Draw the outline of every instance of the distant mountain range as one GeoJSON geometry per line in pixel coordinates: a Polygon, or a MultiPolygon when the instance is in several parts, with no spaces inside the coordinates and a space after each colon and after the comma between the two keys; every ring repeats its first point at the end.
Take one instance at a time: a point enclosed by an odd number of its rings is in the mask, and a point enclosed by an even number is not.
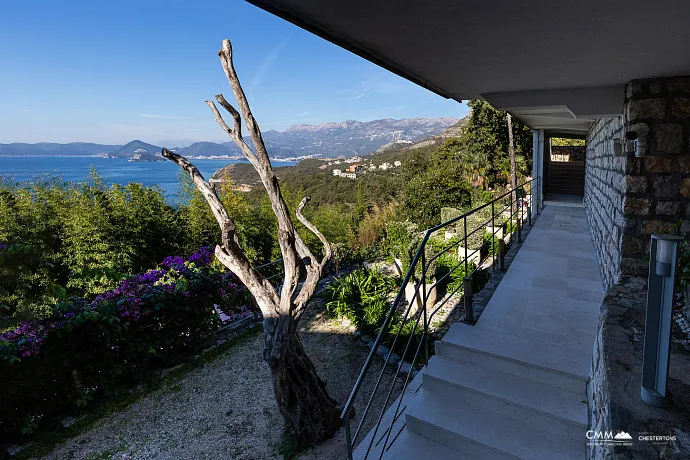
{"type": "MultiPolygon", "coordinates": [[[[269,130],[262,134],[271,157],[276,159],[314,157],[328,158],[366,154],[397,141],[409,141],[414,142],[440,134],[445,129],[458,123],[458,119],[447,117],[442,118],[411,118],[398,120],[387,119],[364,122],[351,120],[343,122],[333,122],[317,125],[296,124],[284,131],[269,130]]],[[[124,145],[108,145],[85,143],[56,144],[52,143],[26,144],[22,143],[0,144],[0,156],[40,155],[45,156],[90,156],[99,155],[120,158],[135,158],[147,161],[155,160],[163,148],[136,140],[124,145]]],[[[207,157],[215,156],[232,157],[242,157],[241,152],[233,142],[218,143],[210,142],[197,142],[184,147],[174,146],[165,146],[184,156],[207,157]]],[[[246,133],[245,138],[250,139],[246,133]]]]}
{"type": "Polygon", "coordinates": [[[105,154],[121,147],[118,145],[109,145],[79,142],[73,143],[63,144],[43,142],[44,143],[30,144],[22,143],[0,144],[0,155],[9,155],[13,156],[30,155],[63,156],[91,156],[99,154],[105,154]]]}

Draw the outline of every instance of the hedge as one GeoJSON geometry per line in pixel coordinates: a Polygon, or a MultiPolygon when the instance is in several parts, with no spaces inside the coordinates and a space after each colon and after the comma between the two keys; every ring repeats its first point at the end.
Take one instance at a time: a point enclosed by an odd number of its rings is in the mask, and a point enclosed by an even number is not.
{"type": "Polygon", "coordinates": [[[249,296],[234,275],[213,264],[213,254],[210,248],[203,248],[186,260],[181,257],[167,257],[159,267],[126,279],[115,289],[102,293],[92,300],[73,298],[56,305],[50,319],[23,323],[16,329],[0,334],[0,439],[9,440],[31,432],[42,422],[53,416],[77,412],[79,408],[99,399],[116,396],[122,389],[147,379],[152,370],[173,365],[198,352],[207,336],[218,328],[220,321],[213,305],[229,315],[247,312],[249,296]]]}

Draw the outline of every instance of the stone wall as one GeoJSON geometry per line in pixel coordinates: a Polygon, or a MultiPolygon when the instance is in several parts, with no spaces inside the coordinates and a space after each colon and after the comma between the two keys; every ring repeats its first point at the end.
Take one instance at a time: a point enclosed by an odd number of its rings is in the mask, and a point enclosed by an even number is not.
{"type": "Polygon", "coordinates": [[[585,204],[598,263],[606,286],[615,284],[621,274],[643,276],[647,274],[650,234],[681,231],[690,234],[690,77],[657,78],[631,81],[626,86],[624,112],[622,118],[600,119],[591,126],[587,139],[586,155],[585,204]],[[635,157],[633,142],[625,140],[625,129],[636,123],[646,123],[650,128],[648,150],[642,158],[635,157]]]}
{"type": "Polygon", "coordinates": [[[620,445],[588,443],[588,458],[593,460],[615,458],[616,460],[690,458],[690,372],[690,355],[676,344],[681,334],[673,334],[670,361],[669,390],[673,399],[672,407],[665,409],[652,407],[644,403],[640,396],[644,338],[644,328],[646,301],[646,279],[622,275],[618,284],[610,287],[602,305],[598,332],[593,352],[591,378],[588,388],[588,399],[590,414],[590,429],[595,431],[628,432],[633,440],[627,445],[620,445]],[[671,442],[649,442],[639,437],[645,435],[671,435],[676,439],[671,442]]]}
{"type": "Polygon", "coordinates": [[[590,128],[586,143],[586,157],[585,190],[584,203],[598,265],[605,285],[609,286],[616,283],[621,273],[621,240],[625,223],[623,212],[626,187],[626,173],[627,155],[615,146],[623,134],[621,117],[599,119],[590,128]]]}
{"type": "MultiPolygon", "coordinates": [[[[644,258],[649,252],[650,233],[674,232],[676,223],[682,233],[690,233],[690,144],[690,77],[674,77],[634,80],[627,84],[624,117],[625,126],[642,122],[650,126],[649,149],[644,157],[636,158],[633,153],[628,153],[626,191],[624,207],[626,225],[622,240],[622,251],[621,270],[623,274],[645,275],[649,266],[644,258]]],[[[633,152],[633,142],[627,142],[626,152],[633,152]]]]}

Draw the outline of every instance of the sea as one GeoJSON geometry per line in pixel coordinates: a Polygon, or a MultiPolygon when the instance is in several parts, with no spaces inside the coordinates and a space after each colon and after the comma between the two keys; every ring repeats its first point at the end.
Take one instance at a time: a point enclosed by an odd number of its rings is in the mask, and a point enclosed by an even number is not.
{"type": "MultiPolygon", "coordinates": [[[[107,184],[120,184],[124,185],[134,182],[149,186],[158,185],[163,191],[170,202],[176,202],[179,186],[179,174],[183,172],[180,167],[170,161],[146,162],[130,162],[126,159],[114,159],[97,157],[33,156],[21,156],[10,157],[0,156],[0,177],[11,179],[15,181],[31,181],[46,175],[58,177],[65,181],[72,182],[82,181],[88,178],[92,165],[107,184]]],[[[244,162],[235,160],[206,159],[192,160],[207,181],[215,172],[227,165],[244,162]]],[[[272,161],[273,166],[292,166],[297,162],[272,161]]]]}

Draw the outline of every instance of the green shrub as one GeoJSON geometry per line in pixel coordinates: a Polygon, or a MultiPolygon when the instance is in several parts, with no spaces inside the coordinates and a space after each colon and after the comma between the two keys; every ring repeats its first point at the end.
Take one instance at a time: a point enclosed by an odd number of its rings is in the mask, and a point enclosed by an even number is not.
{"type": "Polygon", "coordinates": [[[397,258],[403,263],[403,271],[407,271],[410,263],[421,241],[417,225],[408,221],[391,221],[386,223],[384,247],[389,260],[397,258]]]}
{"type": "Polygon", "coordinates": [[[464,260],[462,264],[458,258],[449,254],[444,254],[438,258],[438,263],[437,278],[439,279],[449,273],[447,279],[446,293],[454,293],[463,294],[463,281],[467,273],[471,274],[472,280],[472,289],[475,293],[480,291],[484,286],[491,275],[489,270],[485,268],[478,268],[474,262],[469,260],[466,271],[464,260]]]}
{"type": "MultiPolygon", "coordinates": [[[[326,310],[329,316],[349,319],[363,334],[376,335],[380,333],[384,321],[392,306],[388,300],[397,287],[395,280],[376,271],[366,269],[362,269],[345,276],[334,279],[321,295],[326,302],[326,310]]],[[[421,341],[423,326],[421,317],[418,321],[416,331],[414,325],[417,318],[409,318],[403,323],[400,313],[396,311],[393,316],[390,325],[383,338],[382,344],[392,347],[393,351],[399,354],[403,353],[408,340],[412,340],[406,358],[411,359],[421,341]],[[400,338],[393,344],[396,335],[400,330],[400,338]]]]}
{"type": "Polygon", "coordinates": [[[395,279],[387,276],[375,270],[361,269],[344,276],[335,278],[320,296],[326,301],[326,311],[329,316],[349,319],[354,325],[364,333],[375,333],[382,324],[391,307],[387,299],[396,287],[395,279]]]}
{"type": "Polygon", "coordinates": [[[484,232],[484,244],[486,249],[486,253],[490,256],[499,255],[499,239],[497,236],[493,235],[489,232],[484,232]]]}
{"type": "MultiPolygon", "coordinates": [[[[400,355],[404,359],[410,361],[414,358],[416,352],[422,340],[423,330],[423,318],[418,319],[414,318],[408,319],[403,323],[399,317],[395,317],[388,332],[386,339],[384,343],[388,344],[392,347],[392,351],[400,355]],[[400,334],[397,341],[394,342],[395,337],[399,330],[400,334]],[[407,346],[407,352],[404,351],[407,346]]],[[[416,354],[418,358],[423,356],[424,350],[420,348],[419,354],[416,354]]]]}
{"type": "MultiPolygon", "coordinates": [[[[477,249],[481,247],[484,241],[484,229],[486,226],[491,224],[491,207],[487,206],[471,214],[466,218],[467,224],[467,247],[473,249],[477,249]]],[[[464,248],[465,230],[465,224],[464,219],[455,224],[455,231],[459,239],[463,241],[462,245],[464,248]]],[[[482,203],[477,203],[474,207],[481,206],[482,203]]],[[[469,207],[462,212],[470,211],[469,207]]]]}
{"type": "Polygon", "coordinates": [[[506,235],[511,234],[517,230],[517,224],[511,220],[508,220],[504,223],[503,227],[506,235]]]}
{"type": "Polygon", "coordinates": [[[19,432],[29,424],[37,424],[43,418],[68,411],[76,411],[93,400],[117,394],[122,388],[146,379],[150,371],[180,362],[199,351],[206,336],[217,328],[220,320],[214,310],[214,303],[227,315],[249,315],[246,294],[232,273],[219,271],[212,262],[213,256],[211,249],[203,249],[186,260],[180,257],[167,257],[160,267],[126,279],[114,289],[101,294],[94,299],[72,298],[58,303],[49,319],[23,323],[17,328],[0,334],[0,435],[2,439],[16,438],[19,432]]]}

